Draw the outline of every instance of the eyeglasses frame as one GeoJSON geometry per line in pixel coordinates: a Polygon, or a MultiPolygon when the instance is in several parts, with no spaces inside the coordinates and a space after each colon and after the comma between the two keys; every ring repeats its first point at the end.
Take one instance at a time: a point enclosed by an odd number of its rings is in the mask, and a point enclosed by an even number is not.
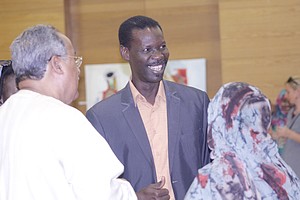
{"type": "Polygon", "coordinates": [[[80,67],[83,61],[83,57],[81,56],[76,56],[67,55],[63,56],[60,57],[66,57],[65,56],[67,57],[73,58],[77,67],[77,68],[81,68],[80,67]]]}
{"type": "Polygon", "coordinates": [[[11,60],[0,60],[0,65],[3,67],[11,66],[12,62],[11,60]]]}
{"type": "Polygon", "coordinates": [[[287,81],[287,83],[292,83],[298,86],[299,84],[293,77],[289,77],[287,81]]]}
{"type": "MultiPolygon", "coordinates": [[[[83,61],[83,57],[82,56],[78,56],[66,55],[56,55],[54,56],[60,57],[68,57],[73,58],[77,68],[79,69],[83,61]]],[[[48,58],[48,63],[52,58],[53,56],[51,56],[49,60],[48,58]]]]}

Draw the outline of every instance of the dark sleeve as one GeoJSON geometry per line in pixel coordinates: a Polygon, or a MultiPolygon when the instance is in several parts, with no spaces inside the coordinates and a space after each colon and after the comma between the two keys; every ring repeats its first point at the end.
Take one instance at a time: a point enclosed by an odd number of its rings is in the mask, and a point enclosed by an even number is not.
{"type": "Polygon", "coordinates": [[[208,120],[208,116],[207,112],[208,106],[210,101],[206,93],[204,93],[203,104],[203,138],[202,158],[202,162],[203,166],[211,162],[210,155],[210,150],[208,146],[207,136],[208,120]]]}

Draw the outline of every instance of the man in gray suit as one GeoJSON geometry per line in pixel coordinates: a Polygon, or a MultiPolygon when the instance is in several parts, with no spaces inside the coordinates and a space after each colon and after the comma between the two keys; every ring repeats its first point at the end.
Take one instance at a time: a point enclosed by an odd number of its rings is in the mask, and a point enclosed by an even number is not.
{"type": "Polygon", "coordinates": [[[172,82],[163,80],[163,74],[169,58],[169,52],[164,38],[162,29],[158,22],[148,17],[142,16],[134,16],[123,22],[119,29],[120,52],[123,59],[129,62],[132,71],[131,81],[121,90],[116,94],[98,103],[87,111],[87,117],[92,124],[107,141],[125,168],[122,177],[128,180],[134,188],[139,199],[173,199],[182,200],[197,173],[197,170],[209,162],[209,152],[206,139],[207,123],[207,108],[209,101],[207,94],[197,89],[172,82]]]}

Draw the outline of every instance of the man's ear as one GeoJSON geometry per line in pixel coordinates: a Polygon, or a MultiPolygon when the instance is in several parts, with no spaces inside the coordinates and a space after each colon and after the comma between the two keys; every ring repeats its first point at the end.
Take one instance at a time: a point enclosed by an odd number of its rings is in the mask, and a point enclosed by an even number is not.
{"type": "Polygon", "coordinates": [[[61,65],[61,58],[57,56],[53,56],[49,62],[50,62],[50,66],[53,71],[59,74],[62,74],[63,73],[63,69],[61,65]]]}
{"type": "Polygon", "coordinates": [[[120,45],[120,53],[123,59],[127,61],[129,61],[129,49],[126,47],[122,45],[120,45]]]}

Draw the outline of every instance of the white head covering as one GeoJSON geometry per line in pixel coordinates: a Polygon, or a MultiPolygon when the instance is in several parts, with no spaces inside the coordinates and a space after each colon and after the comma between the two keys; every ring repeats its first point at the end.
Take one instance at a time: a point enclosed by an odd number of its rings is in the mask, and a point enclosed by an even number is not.
{"type": "Polygon", "coordinates": [[[300,199],[300,183],[299,179],[290,167],[283,161],[278,152],[277,145],[271,138],[267,131],[269,129],[271,120],[271,110],[269,101],[257,88],[246,83],[236,82],[224,84],[217,93],[210,103],[208,110],[208,144],[212,151],[211,153],[212,163],[211,163],[198,170],[198,177],[196,177],[187,194],[185,199],[286,199],[300,199]]]}

